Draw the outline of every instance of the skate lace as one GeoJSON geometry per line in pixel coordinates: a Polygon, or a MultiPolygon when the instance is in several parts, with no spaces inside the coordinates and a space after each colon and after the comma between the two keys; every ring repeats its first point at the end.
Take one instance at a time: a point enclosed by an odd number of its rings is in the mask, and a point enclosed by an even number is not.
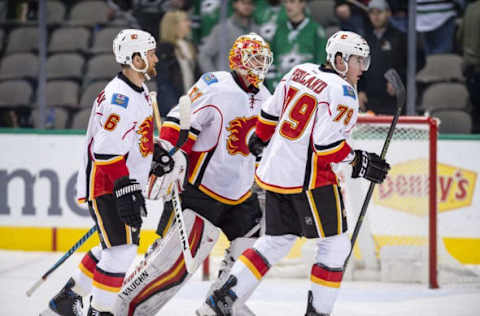
{"type": "Polygon", "coordinates": [[[79,316],[83,315],[83,307],[82,302],[78,299],[76,299],[73,304],[72,306],[72,310],[75,315],[79,316]]]}

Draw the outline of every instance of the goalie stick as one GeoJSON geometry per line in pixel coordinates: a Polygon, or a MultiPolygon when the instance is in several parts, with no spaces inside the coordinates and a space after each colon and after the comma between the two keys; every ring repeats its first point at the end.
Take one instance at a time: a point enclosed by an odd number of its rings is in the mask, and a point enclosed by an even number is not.
{"type": "MultiPolygon", "coordinates": [[[[389,69],[384,75],[385,79],[394,87],[396,95],[396,101],[397,110],[394,116],[382,149],[380,157],[384,160],[389,146],[396,126],[406,100],[406,92],[404,84],[402,82],[400,77],[397,72],[393,69],[389,69]]],[[[368,189],[366,196],[359,215],[351,238],[351,248],[349,253],[345,261],[343,269],[345,271],[352,253],[369,204],[370,200],[372,196],[375,185],[375,183],[371,182],[368,189]]]]}
{"type": "MultiPolygon", "coordinates": [[[[172,202],[176,220],[179,227],[179,237],[181,242],[183,254],[187,271],[190,273],[194,273],[200,263],[195,261],[194,257],[192,255],[188,239],[187,231],[185,226],[179,193],[179,188],[175,182],[172,189],[172,202]]],[[[191,111],[191,102],[188,96],[185,95],[179,98],[179,107],[180,129],[179,136],[176,146],[169,151],[169,155],[172,156],[185,142],[188,138],[188,134],[190,129],[191,111]]],[[[155,121],[160,134],[161,122],[156,100],[156,94],[154,94],[153,99],[155,121]]]]}

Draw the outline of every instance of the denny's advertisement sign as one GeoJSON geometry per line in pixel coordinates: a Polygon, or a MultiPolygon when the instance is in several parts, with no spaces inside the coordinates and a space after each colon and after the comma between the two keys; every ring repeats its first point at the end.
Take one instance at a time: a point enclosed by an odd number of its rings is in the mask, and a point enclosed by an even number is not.
{"type": "MultiPolygon", "coordinates": [[[[382,184],[377,186],[373,196],[375,204],[411,214],[425,217],[428,203],[429,180],[427,175],[428,163],[426,159],[416,159],[393,165],[386,179],[382,184]]],[[[477,172],[456,166],[441,163],[437,163],[437,193],[438,211],[443,212],[456,210],[467,206],[471,206],[477,179],[477,172]]]]}

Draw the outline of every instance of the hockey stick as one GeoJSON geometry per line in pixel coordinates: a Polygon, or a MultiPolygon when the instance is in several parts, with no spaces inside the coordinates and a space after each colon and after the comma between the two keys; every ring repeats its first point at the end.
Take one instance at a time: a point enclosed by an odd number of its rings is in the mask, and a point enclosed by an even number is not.
{"type": "MultiPolygon", "coordinates": [[[[182,250],[185,262],[186,268],[189,273],[194,273],[198,267],[199,263],[195,261],[190,248],[186,227],[184,221],[178,186],[174,182],[172,190],[172,203],[175,214],[175,218],[178,224],[179,237],[182,245],[182,250]]],[[[176,146],[169,151],[170,157],[186,142],[190,128],[191,112],[191,102],[188,96],[185,95],[179,98],[179,107],[180,129],[179,136],[176,146]]],[[[155,120],[159,131],[161,126],[160,117],[157,106],[156,99],[156,95],[153,98],[155,120]]]]}
{"type": "Polygon", "coordinates": [[[97,231],[97,225],[91,227],[89,231],[82,236],[57,262],[46,272],[42,276],[30,289],[26,291],[26,294],[29,298],[35,290],[42,284],[47,280],[48,276],[60,266],[64,262],[92,235],[97,231]]]}
{"type": "MultiPolygon", "coordinates": [[[[394,116],[382,149],[380,157],[384,160],[389,146],[396,126],[406,100],[406,92],[405,87],[400,78],[397,72],[393,69],[389,69],[384,75],[387,81],[394,87],[396,95],[397,106],[397,110],[394,116]]],[[[375,183],[371,182],[355,226],[354,231],[351,238],[351,248],[349,253],[345,261],[344,267],[344,271],[345,271],[350,258],[354,247],[367,210],[370,200],[372,196],[375,185],[375,183]]]]}

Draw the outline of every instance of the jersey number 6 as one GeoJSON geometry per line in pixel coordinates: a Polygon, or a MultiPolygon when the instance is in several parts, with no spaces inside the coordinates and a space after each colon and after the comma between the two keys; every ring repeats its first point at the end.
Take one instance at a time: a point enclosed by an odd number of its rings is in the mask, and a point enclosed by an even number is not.
{"type": "Polygon", "coordinates": [[[104,129],[110,131],[114,130],[116,127],[120,119],[120,116],[116,114],[110,114],[110,115],[107,119],[104,125],[104,129]]]}
{"type": "MultiPolygon", "coordinates": [[[[316,108],[317,102],[316,98],[311,95],[307,94],[303,94],[298,98],[290,109],[288,115],[288,119],[284,120],[281,125],[279,130],[281,135],[286,138],[292,140],[299,138],[303,133],[313,113],[316,108]]],[[[286,103],[285,108],[289,108],[289,103],[293,100],[298,91],[297,89],[293,88],[289,88],[287,95],[286,103]]]]}

